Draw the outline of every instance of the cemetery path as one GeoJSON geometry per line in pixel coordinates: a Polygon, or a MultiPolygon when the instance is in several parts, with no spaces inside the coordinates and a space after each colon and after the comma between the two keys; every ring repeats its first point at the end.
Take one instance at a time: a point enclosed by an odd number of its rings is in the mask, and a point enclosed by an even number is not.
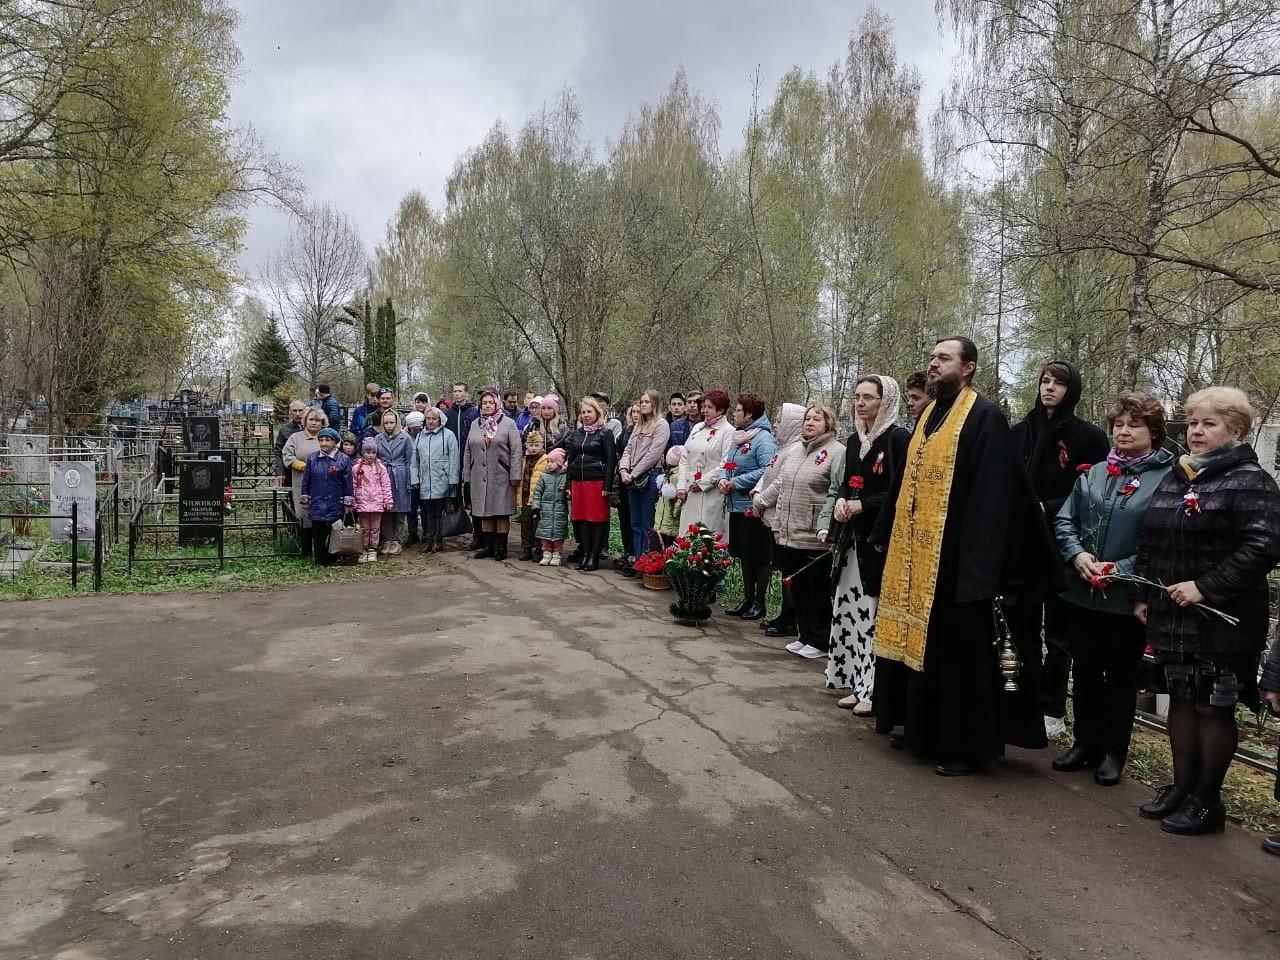
{"type": "Polygon", "coordinates": [[[752,626],[719,619],[704,631],[675,626],[666,617],[667,596],[620,579],[446,555],[420,562],[423,577],[257,592],[0,604],[0,957],[68,960],[274,958],[841,958],[1250,958],[1274,952],[1280,903],[1275,866],[1242,831],[1200,839],[1168,838],[1135,814],[1148,792],[1133,783],[1103,791],[1086,775],[1051,774],[1046,755],[1015,753],[988,775],[953,782],[893,751],[864,722],[835,709],[817,664],[790,658],[752,626]]]}

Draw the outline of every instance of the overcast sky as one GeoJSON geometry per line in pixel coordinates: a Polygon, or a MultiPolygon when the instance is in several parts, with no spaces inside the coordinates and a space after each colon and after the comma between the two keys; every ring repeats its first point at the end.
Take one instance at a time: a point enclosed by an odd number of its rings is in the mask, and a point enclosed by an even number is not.
{"type": "MultiPolygon", "coordinates": [[[[783,74],[795,64],[822,73],[846,51],[848,39],[869,4],[860,0],[645,0],[635,3],[592,0],[366,0],[232,0],[243,15],[238,37],[244,58],[243,75],[233,91],[232,121],[252,125],[267,144],[298,170],[312,202],[330,202],[354,218],[371,252],[403,194],[416,187],[436,206],[456,157],[479,142],[498,118],[514,129],[568,86],[581,99],[586,133],[599,145],[614,137],[638,105],[658,98],[682,65],[696,89],[719,106],[724,148],[738,144],[749,113],[752,75],[759,66],[767,100],[783,74]]],[[[945,83],[953,47],[938,29],[931,0],[891,0],[879,6],[895,20],[900,58],[918,67],[926,84],[926,113],[945,83]]],[[[242,264],[250,276],[287,236],[288,219],[273,210],[254,211],[242,264]]]]}

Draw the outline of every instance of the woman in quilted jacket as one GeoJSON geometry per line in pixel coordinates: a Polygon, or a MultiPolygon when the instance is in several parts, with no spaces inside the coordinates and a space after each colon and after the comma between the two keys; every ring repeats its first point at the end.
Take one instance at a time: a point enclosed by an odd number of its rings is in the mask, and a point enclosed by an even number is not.
{"type": "Polygon", "coordinates": [[[1156,490],[1146,513],[1135,573],[1165,587],[1149,588],[1134,613],[1147,624],[1147,639],[1165,673],[1171,698],[1168,725],[1174,768],[1174,784],[1161,788],[1155,800],[1141,808],[1142,817],[1160,820],[1163,832],[1191,836],[1222,828],[1226,817],[1219,791],[1238,744],[1235,707],[1238,702],[1257,703],[1257,667],[1269,625],[1268,575],[1280,560],[1280,491],[1245,440],[1255,413],[1246,396],[1235,388],[1211,387],[1193,394],[1185,403],[1190,454],[1181,456],[1156,490]],[[1238,622],[1230,622],[1196,604],[1218,609],[1238,622]]]}

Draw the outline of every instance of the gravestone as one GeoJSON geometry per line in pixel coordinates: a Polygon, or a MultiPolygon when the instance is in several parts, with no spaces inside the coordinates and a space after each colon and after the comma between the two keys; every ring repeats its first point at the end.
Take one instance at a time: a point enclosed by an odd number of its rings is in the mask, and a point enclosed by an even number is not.
{"type": "Polygon", "coordinates": [[[179,521],[179,546],[187,546],[215,542],[221,537],[224,509],[224,462],[202,461],[182,461],[177,464],[179,473],[178,517],[179,521]]]}
{"type": "Polygon", "coordinates": [[[95,463],[91,461],[50,461],[48,467],[48,476],[50,491],[49,511],[50,515],[51,540],[66,541],[71,539],[72,523],[70,519],[73,504],[77,505],[77,538],[80,543],[92,543],[94,536],[96,497],[95,463]]]}
{"type": "Polygon", "coordinates": [[[48,465],[49,438],[43,435],[9,434],[8,439],[9,454],[7,458],[10,463],[14,481],[37,486],[43,489],[49,478],[48,465]]]}
{"type": "Polygon", "coordinates": [[[211,449],[203,454],[202,459],[224,464],[224,479],[228,481],[236,475],[236,456],[235,451],[223,449],[211,449]]]}
{"type": "Polygon", "coordinates": [[[203,454],[211,450],[220,449],[219,420],[215,417],[186,417],[183,422],[183,430],[184,442],[187,450],[192,453],[203,454]]]}

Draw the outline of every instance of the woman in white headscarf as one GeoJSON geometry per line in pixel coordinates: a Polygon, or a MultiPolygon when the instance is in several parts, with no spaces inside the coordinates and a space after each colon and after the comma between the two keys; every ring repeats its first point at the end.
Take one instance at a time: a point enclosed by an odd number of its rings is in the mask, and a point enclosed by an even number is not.
{"type": "Polygon", "coordinates": [[[837,703],[861,716],[871,715],[875,665],[873,646],[877,605],[884,565],[884,555],[868,545],[866,540],[884,504],[895,472],[903,468],[911,432],[900,426],[900,390],[895,380],[887,376],[867,375],[858,380],[853,397],[855,433],[847,439],[844,467],[833,472],[827,500],[818,522],[819,538],[835,547],[833,572],[836,582],[826,680],[828,689],[852,691],[837,703]]]}

